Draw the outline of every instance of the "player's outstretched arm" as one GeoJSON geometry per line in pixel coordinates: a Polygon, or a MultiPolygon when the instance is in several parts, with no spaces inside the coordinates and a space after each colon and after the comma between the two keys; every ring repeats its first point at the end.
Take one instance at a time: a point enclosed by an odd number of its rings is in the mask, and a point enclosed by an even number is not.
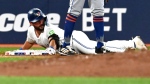
{"type": "Polygon", "coordinates": [[[53,34],[48,37],[49,41],[49,46],[50,47],[46,48],[47,52],[48,50],[50,55],[56,54],[56,49],[60,48],[59,47],[59,39],[58,35],[54,34],[53,34]]]}
{"type": "Polygon", "coordinates": [[[21,50],[26,50],[31,48],[34,44],[35,43],[30,43],[27,41],[25,41],[25,42],[21,48],[21,50]]]}
{"type": "Polygon", "coordinates": [[[50,47],[46,48],[46,52],[47,50],[51,56],[52,55],[56,54],[56,50],[57,44],[56,46],[55,40],[51,40],[49,44],[49,46],[50,47]]]}

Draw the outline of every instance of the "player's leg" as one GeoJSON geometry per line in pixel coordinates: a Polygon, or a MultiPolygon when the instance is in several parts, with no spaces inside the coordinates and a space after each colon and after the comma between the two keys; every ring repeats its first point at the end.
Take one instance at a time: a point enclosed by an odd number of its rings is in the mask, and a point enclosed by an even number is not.
{"type": "Polygon", "coordinates": [[[103,46],[104,36],[104,24],[103,20],[104,12],[104,0],[89,0],[89,5],[92,11],[91,14],[92,12],[93,18],[93,24],[95,29],[96,35],[97,46],[96,47],[96,53],[100,53],[104,52],[100,50],[102,50],[101,47],[103,46]]]}
{"type": "Polygon", "coordinates": [[[85,1],[86,0],[70,0],[70,5],[68,11],[68,13],[66,17],[64,28],[65,32],[64,33],[64,37],[65,43],[64,41],[63,47],[65,47],[69,45],[70,45],[70,38],[72,34],[73,29],[74,31],[74,26],[76,22],[77,18],[81,13],[81,11],[83,8],[85,1]]]}
{"type": "Polygon", "coordinates": [[[71,40],[71,45],[73,45],[73,48],[76,49],[82,53],[87,54],[95,54],[95,45],[97,44],[96,41],[90,41],[90,40],[86,34],[84,32],[80,31],[74,31],[73,34],[73,38],[71,40]]]}
{"type": "MultiPolygon", "coordinates": [[[[82,53],[87,54],[95,54],[95,46],[97,43],[96,41],[90,40],[86,34],[81,31],[74,31],[73,34],[73,38],[71,40],[71,45],[72,45],[74,49],[76,49],[82,53]]],[[[113,40],[111,41],[103,42],[104,44],[103,48],[108,51],[113,52],[124,52],[126,49],[131,48],[135,48],[134,43],[132,40],[113,40]]]]}
{"type": "Polygon", "coordinates": [[[135,49],[135,46],[134,41],[130,40],[111,40],[113,41],[108,41],[104,43],[104,49],[105,49],[111,52],[125,52],[127,49],[132,48],[130,49],[135,49]]]}
{"type": "Polygon", "coordinates": [[[124,52],[126,50],[130,48],[131,49],[147,50],[147,46],[146,48],[145,44],[140,37],[141,36],[137,36],[131,40],[117,40],[109,41],[104,44],[104,48],[110,51],[115,52],[124,52]]]}

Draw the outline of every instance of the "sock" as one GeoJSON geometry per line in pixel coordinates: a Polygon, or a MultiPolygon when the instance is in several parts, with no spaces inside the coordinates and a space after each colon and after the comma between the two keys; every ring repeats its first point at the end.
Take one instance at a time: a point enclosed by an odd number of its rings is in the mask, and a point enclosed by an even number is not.
{"type": "Polygon", "coordinates": [[[104,44],[103,45],[104,37],[104,26],[103,17],[101,16],[94,16],[93,18],[93,22],[96,34],[97,47],[96,45],[97,48],[101,48],[104,44]]]}
{"type": "Polygon", "coordinates": [[[76,24],[77,17],[73,16],[74,15],[67,14],[67,16],[65,21],[64,32],[65,30],[64,35],[64,42],[62,47],[66,47],[66,46],[70,45],[70,39],[74,28],[75,22],[76,24]]]}

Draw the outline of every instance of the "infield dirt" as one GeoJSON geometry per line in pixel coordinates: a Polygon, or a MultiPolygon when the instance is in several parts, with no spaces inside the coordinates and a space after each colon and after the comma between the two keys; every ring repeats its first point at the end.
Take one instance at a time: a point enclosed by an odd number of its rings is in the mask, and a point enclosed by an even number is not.
{"type": "MultiPolygon", "coordinates": [[[[31,60],[27,60],[15,62],[8,62],[0,63],[0,75],[15,76],[77,76],[96,77],[150,77],[150,51],[145,51],[141,50],[143,51],[128,51],[124,53],[112,53],[93,55],[86,55],[66,56],[58,56],[60,55],[54,56],[42,56],[44,57],[39,56],[39,58],[34,56],[26,56],[31,58],[31,60]]],[[[4,57],[7,59],[8,56],[2,56],[0,57],[4,57]]]]}

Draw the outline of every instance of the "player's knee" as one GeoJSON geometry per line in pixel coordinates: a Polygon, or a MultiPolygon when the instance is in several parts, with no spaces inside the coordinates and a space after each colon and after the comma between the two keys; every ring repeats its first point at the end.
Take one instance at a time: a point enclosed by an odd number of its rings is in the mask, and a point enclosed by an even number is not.
{"type": "Polygon", "coordinates": [[[104,16],[104,13],[92,13],[93,16],[104,16]]]}
{"type": "Polygon", "coordinates": [[[68,13],[76,17],[80,16],[81,15],[81,11],[76,11],[78,10],[75,11],[71,10],[73,11],[68,11],[68,13]]]}
{"type": "Polygon", "coordinates": [[[104,10],[94,10],[90,13],[94,16],[104,16],[104,10]]]}
{"type": "Polygon", "coordinates": [[[81,13],[70,13],[68,14],[72,15],[76,17],[80,16],[81,13]]]}

